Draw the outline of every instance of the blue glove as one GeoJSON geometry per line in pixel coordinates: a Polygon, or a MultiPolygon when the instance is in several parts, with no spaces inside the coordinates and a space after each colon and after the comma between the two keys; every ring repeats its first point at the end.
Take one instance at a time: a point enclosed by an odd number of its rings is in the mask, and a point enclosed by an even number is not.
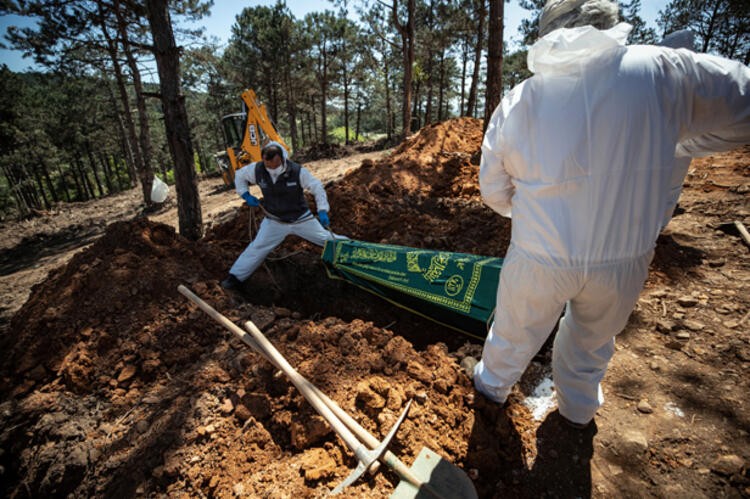
{"type": "Polygon", "coordinates": [[[248,192],[244,192],[241,197],[245,200],[246,204],[252,207],[256,207],[260,205],[258,198],[257,198],[253,196],[248,192]]]}
{"type": "Polygon", "coordinates": [[[326,210],[319,210],[318,213],[319,220],[323,227],[328,228],[330,224],[330,221],[326,210]]]}

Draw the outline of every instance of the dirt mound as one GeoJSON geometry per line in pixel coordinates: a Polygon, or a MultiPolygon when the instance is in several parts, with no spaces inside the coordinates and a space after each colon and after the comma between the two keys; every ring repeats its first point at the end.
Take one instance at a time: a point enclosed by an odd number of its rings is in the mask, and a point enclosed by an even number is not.
{"type": "MultiPolygon", "coordinates": [[[[481,347],[344,283],[327,279],[316,246],[291,238],[274,251],[246,286],[243,300],[225,293],[217,283],[249,239],[250,210],[243,206],[234,218],[214,226],[201,242],[188,242],[166,226],[143,219],[112,224],[102,238],[49,275],[14,318],[8,333],[0,339],[0,495],[12,497],[111,496],[322,497],[348,475],[355,464],[352,456],[286,378],[179,295],[176,286],[184,283],[235,323],[253,320],[294,366],[380,439],[387,433],[409,397],[415,402],[391,449],[408,464],[425,445],[464,469],[474,480],[480,497],[601,496],[633,495],[684,496],[699,490],[711,496],[737,496],[747,491],[748,382],[740,375],[750,359],[750,344],[739,332],[750,308],[746,292],[748,256],[737,250],[737,237],[720,230],[727,216],[750,217],[743,192],[749,175],[746,150],[724,163],[696,163],[689,175],[684,219],[677,217],[659,243],[647,289],[621,341],[628,348],[616,357],[605,384],[608,402],[586,432],[569,429],[554,412],[536,422],[524,398],[549,371],[549,347],[543,348],[504,408],[476,396],[460,362],[481,347]],[[683,419],[676,404],[694,412],[683,419]]],[[[358,239],[496,256],[505,254],[511,225],[482,204],[477,184],[481,122],[460,119],[426,127],[386,159],[366,162],[328,188],[334,230],[358,239]]],[[[363,479],[346,491],[345,497],[387,497],[399,480],[387,471],[363,479]]]]}
{"type": "Polygon", "coordinates": [[[176,286],[180,283],[206,279],[222,267],[222,263],[212,256],[202,244],[192,244],[175,233],[173,228],[142,219],[131,222],[117,222],[108,227],[105,235],[87,250],[75,256],[68,265],[51,273],[46,282],[33,288],[30,299],[11,321],[12,334],[5,337],[2,344],[3,387],[5,391],[9,376],[17,383],[19,375],[25,377],[24,383],[13,388],[18,393],[61,376],[66,388],[74,391],[89,390],[103,376],[115,377],[117,359],[144,345],[128,345],[132,337],[148,330],[150,324],[161,321],[169,312],[165,305],[176,296],[176,286]]]}
{"type": "Polygon", "coordinates": [[[482,130],[482,121],[477,119],[464,117],[456,118],[426,126],[408,138],[394,151],[393,159],[398,161],[404,157],[411,160],[429,162],[436,156],[443,154],[459,153],[476,155],[479,151],[483,135],[482,130]]]}
{"type": "Polygon", "coordinates": [[[377,162],[364,162],[360,168],[352,172],[339,181],[329,195],[334,221],[345,227],[349,236],[361,240],[495,256],[504,256],[509,241],[510,222],[498,216],[482,203],[477,180],[481,139],[481,121],[469,118],[460,118],[427,127],[402,144],[391,156],[377,162]]]}

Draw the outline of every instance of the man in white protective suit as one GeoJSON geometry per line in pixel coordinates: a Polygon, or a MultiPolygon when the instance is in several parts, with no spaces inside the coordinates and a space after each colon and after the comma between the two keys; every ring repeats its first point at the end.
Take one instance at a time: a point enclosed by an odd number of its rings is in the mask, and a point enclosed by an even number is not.
{"type": "Polygon", "coordinates": [[[560,415],[575,427],[587,427],[603,401],[600,383],[614,351],[614,338],[625,326],[646,279],[658,235],[675,200],[669,196],[675,184],[676,156],[695,156],[709,148],[725,150],[750,142],[750,70],[740,62],[668,47],[624,45],[632,26],[617,22],[618,5],[610,0],[549,0],[540,19],[540,39],[529,49],[528,66],[534,75],[510,91],[495,110],[484,137],[479,178],[482,197],[493,210],[512,219],[512,238],[500,276],[495,319],[474,372],[475,388],[493,401],[504,403],[512,387],[548,337],[564,309],[553,347],[553,375],[560,415]]]}
{"type": "Polygon", "coordinates": [[[271,141],[262,148],[262,160],[238,169],[235,175],[235,190],[251,208],[261,206],[265,214],[256,236],[236,260],[230,269],[229,274],[220,284],[226,289],[239,289],[244,281],[260,266],[270,252],[280,244],[289,235],[299,236],[319,246],[323,246],[328,239],[342,237],[334,235],[328,228],[331,224],[328,215],[329,205],[324,187],[307,169],[289,159],[286,149],[277,142],[271,141]],[[303,191],[310,191],[314,197],[318,215],[318,220],[312,215],[303,191]],[[263,202],[248,192],[249,185],[258,184],[263,195],[263,202]]]}

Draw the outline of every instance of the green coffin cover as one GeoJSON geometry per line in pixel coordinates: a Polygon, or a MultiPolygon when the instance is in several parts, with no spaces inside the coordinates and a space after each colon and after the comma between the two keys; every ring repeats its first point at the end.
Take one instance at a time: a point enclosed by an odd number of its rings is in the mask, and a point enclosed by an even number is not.
{"type": "Polygon", "coordinates": [[[377,244],[353,240],[327,241],[322,255],[329,277],[348,281],[403,308],[474,337],[482,339],[486,336],[490,322],[494,314],[499,275],[503,260],[499,258],[382,244],[377,244]]]}

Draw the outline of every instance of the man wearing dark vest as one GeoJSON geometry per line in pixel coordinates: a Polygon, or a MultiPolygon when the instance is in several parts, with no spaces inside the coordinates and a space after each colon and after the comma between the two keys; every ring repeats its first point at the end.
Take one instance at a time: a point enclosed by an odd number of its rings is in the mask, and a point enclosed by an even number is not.
{"type": "Polygon", "coordinates": [[[250,207],[261,206],[266,214],[256,236],[238,258],[230,269],[228,277],[221,282],[222,287],[229,289],[238,289],[242,284],[262,263],[268,254],[281,243],[289,235],[296,235],[322,247],[326,240],[336,236],[328,230],[330,223],[328,216],[329,206],[325,190],[321,182],[302,166],[288,159],[286,149],[276,142],[269,142],[262,150],[262,160],[237,170],[235,177],[236,191],[250,207]],[[304,191],[310,191],[315,199],[319,220],[313,216],[304,195],[304,191]],[[259,185],[263,195],[263,203],[248,192],[248,187],[253,184],[259,185]]]}

